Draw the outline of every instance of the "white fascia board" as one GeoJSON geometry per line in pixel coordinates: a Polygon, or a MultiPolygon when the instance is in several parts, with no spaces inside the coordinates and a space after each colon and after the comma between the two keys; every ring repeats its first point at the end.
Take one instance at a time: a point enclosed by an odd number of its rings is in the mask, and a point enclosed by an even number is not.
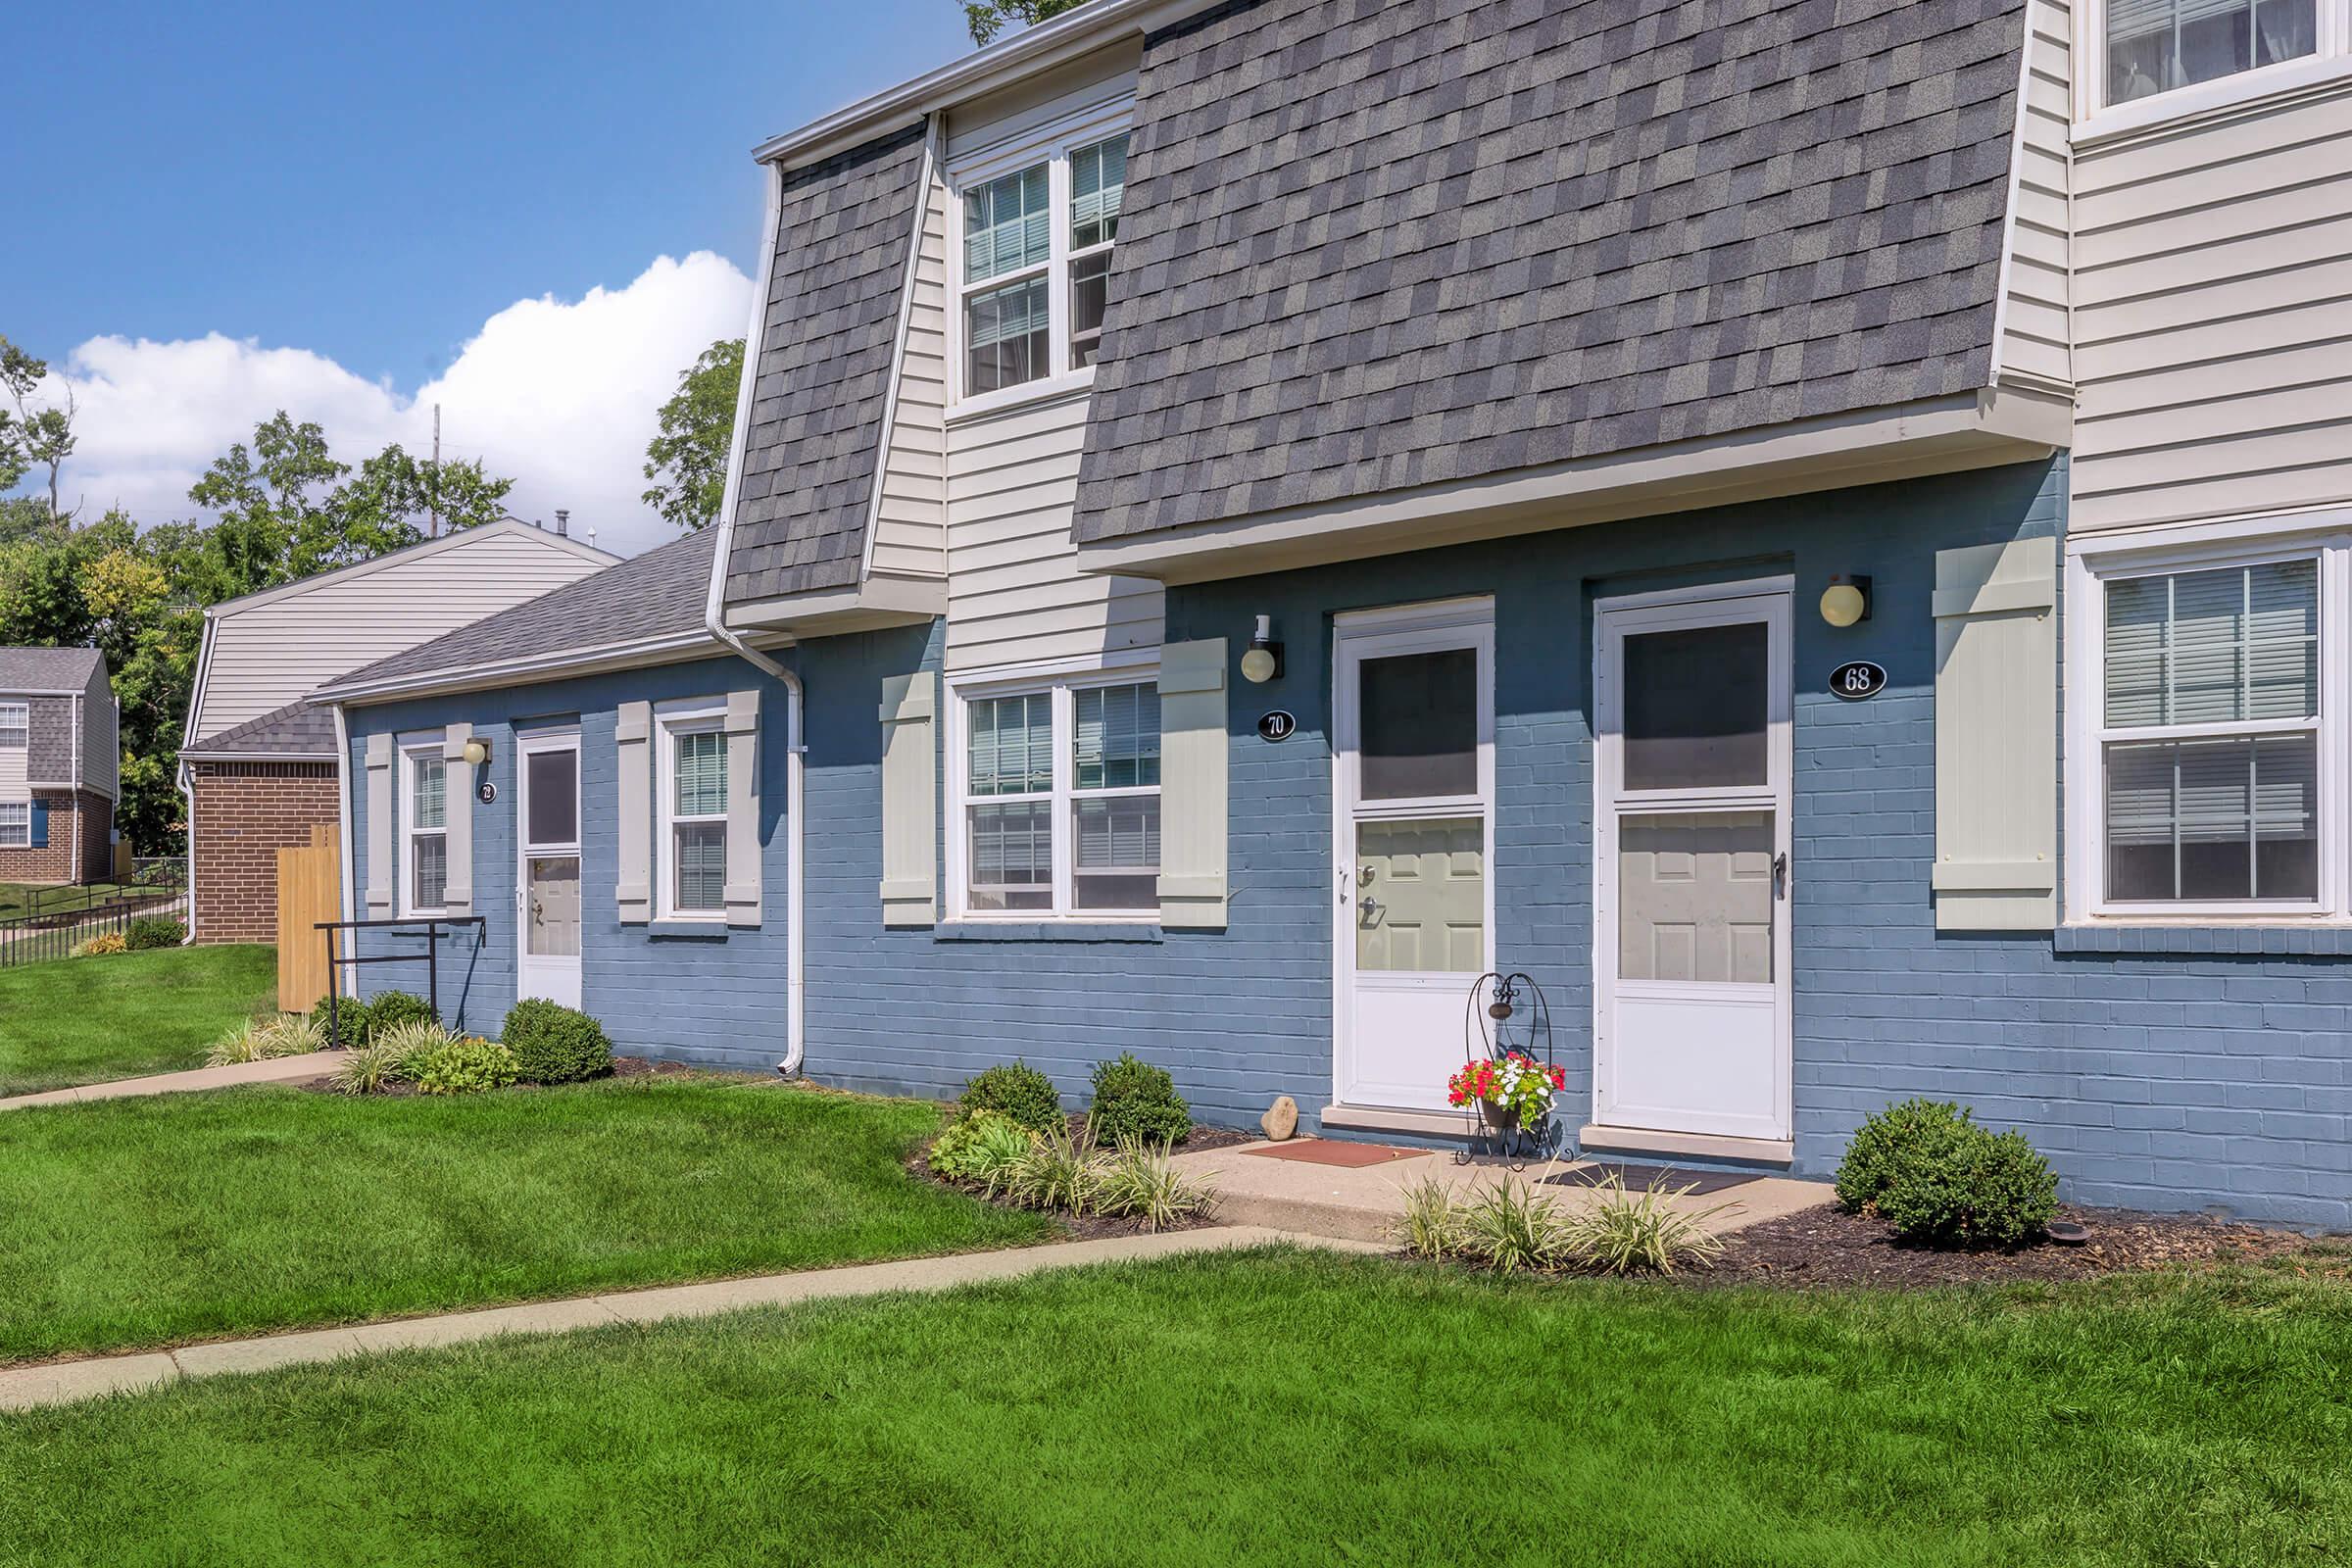
{"type": "Polygon", "coordinates": [[[1217,0],[1094,0],[1048,22],[1025,27],[1003,41],[855,103],[797,129],[766,140],[753,149],[756,160],[789,168],[809,164],[858,144],[895,122],[926,116],[1004,87],[1096,50],[1121,36],[1157,30],[1214,4],[1217,0]]]}
{"type": "Polygon", "coordinates": [[[781,634],[797,640],[932,619],[946,614],[949,601],[945,578],[877,573],[854,588],[812,591],[734,604],[726,609],[726,625],[747,633],[781,634]]]}
{"type": "Polygon", "coordinates": [[[1221,522],[1079,544],[1080,571],[1149,577],[1180,584],[1586,524],[2035,460],[2071,443],[2072,404],[2066,398],[2008,386],[1922,403],[1831,417],[1221,522]]]}

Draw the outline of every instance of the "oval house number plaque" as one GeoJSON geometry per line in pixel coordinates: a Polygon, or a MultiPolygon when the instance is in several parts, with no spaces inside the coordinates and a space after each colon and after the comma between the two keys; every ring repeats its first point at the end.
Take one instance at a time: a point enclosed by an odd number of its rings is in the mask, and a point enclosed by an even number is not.
{"type": "Polygon", "coordinates": [[[1267,742],[1279,742],[1290,737],[1297,729],[1297,721],[1294,715],[1287,710],[1275,710],[1262,714],[1256,724],[1257,733],[1267,742]]]}
{"type": "Polygon", "coordinates": [[[1830,673],[1830,691],[1840,700],[1861,701],[1875,696],[1886,687],[1887,675],[1883,666],[1869,661],[1852,661],[1838,666],[1830,673]]]}

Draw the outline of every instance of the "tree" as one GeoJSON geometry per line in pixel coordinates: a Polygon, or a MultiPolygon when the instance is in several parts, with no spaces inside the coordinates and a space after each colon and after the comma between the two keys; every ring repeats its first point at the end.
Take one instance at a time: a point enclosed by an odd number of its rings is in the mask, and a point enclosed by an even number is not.
{"type": "Polygon", "coordinates": [[[679,378],[678,391],[659,410],[659,434],[648,444],[643,475],[657,483],[640,498],[667,521],[689,531],[704,529],[716,519],[722,501],[745,360],[744,339],[714,341],[679,378]]]}
{"type": "Polygon", "coordinates": [[[329,498],[327,510],[338,517],[344,540],[338,548],[348,551],[371,544],[368,557],[416,541],[436,531],[445,534],[497,520],[505,513],[504,500],[515,481],[488,476],[480,461],[415,459],[396,443],[362,464],[358,473],[329,498]]]}
{"type": "Polygon", "coordinates": [[[11,489],[32,470],[47,469],[47,511],[52,519],[65,515],[59,504],[60,473],[76,443],[72,423],[77,408],[70,385],[66,387],[63,405],[39,403],[32,394],[48,373],[48,366],[0,336],[0,392],[5,392],[13,408],[0,412],[0,491],[11,489]]]}
{"type": "Polygon", "coordinates": [[[968,29],[975,44],[983,47],[990,44],[1006,24],[1034,24],[1075,8],[1085,0],[963,0],[968,29]]]}

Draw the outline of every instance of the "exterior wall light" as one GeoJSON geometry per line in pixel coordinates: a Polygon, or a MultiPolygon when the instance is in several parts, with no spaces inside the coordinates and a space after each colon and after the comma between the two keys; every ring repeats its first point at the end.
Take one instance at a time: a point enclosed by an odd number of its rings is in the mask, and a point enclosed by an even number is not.
{"type": "Polygon", "coordinates": [[[1283,657],[1282,644],[1271,637],[1271,616],[1259,613],[1255,618],[1255,628],[1248,650],[1242,657],[1240,668],[1244,678],[1253,684],[1261,684],[1279,677],[1283,671],[1283,657]]]}
{"type": "Polygon", "coordinates": [[[1844,628],[1871,618],[1871,578],[1866,575],[1832,575],[1820,601],[1820,613],[1825,622],[1834,627],[1844,628]]]}
{"type": "Polygon", "coordinates": [[[485,739],[476,737],[467,739],[463,746],[462,753],[465,761],[471,766],[480,767],[488,761],[492,754],[490,743],[485,739]]]}

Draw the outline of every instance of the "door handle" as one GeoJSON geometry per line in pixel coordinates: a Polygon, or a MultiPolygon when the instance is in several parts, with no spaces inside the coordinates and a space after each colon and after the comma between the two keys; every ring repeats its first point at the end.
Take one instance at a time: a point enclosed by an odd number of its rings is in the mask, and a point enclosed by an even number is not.
{"type": "Polygon", "coordinates": [[[1779,897],[1787,897],[1789,860],[1787,851],[1775,855],[1772,869],[1775,895],[1779,897]]]}

